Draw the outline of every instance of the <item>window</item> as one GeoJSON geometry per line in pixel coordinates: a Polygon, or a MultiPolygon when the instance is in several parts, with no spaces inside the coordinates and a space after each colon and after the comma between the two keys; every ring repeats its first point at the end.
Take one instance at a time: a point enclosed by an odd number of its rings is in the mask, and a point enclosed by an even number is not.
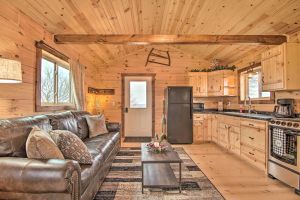
{"type": "Polygon", "coordinates": [[[273,100],[273,95],[271,92],[265,91],[262,90],[262,73],[261,66],[257,64],[256,65],[248,68],[243,69],[239,71],[240,85],[240,101],[244,101],[246,98],[246,100],[250,97],[252,101],[257,101],[253,103],[268,103],[273,100]]]}
{"type": "Polygon", "coordinates": [[[147,82],[145,81],[130,81],[130,108],[147,108],[147,82]]]}
{"type": "Polygon", "coordinates": [[[41,67],[41,99],[42,105],[63,104],[70,104],[72,103],[71,94],[71,85],[70,72],[69,67],[67,63],[62,63],[58,60],[49,59],[43,54],[42,62],[41,67]]]}
{"type": "Polygon", "coordinates": [[[61,54],[43,43],[38,45],[37,46],[38,72],[37,75],[37,87],[36,94],[37,92],[36,103],[36,111],[44,111],[67,110],[75,108],[74,99],[71,90],[71,76],[69,64],[66,59],[61,59],[63,58],[61,54]]]}

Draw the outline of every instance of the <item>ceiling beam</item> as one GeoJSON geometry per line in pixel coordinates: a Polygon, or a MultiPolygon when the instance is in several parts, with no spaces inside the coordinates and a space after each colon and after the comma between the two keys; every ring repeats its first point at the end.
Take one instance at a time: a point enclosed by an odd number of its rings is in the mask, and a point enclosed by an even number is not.
{"type": "Polygon", "coordinates": [[[249,44],[274,45],[278,45],[283,43],[287,41],[287,37],[283,35],[154,35],[132,34],[111,35],[93,34],[58,34],[54,36],[55,43],[60,44],[112,44],[135,45],[172,44],[240,44],[244,43],[249,44]]]}

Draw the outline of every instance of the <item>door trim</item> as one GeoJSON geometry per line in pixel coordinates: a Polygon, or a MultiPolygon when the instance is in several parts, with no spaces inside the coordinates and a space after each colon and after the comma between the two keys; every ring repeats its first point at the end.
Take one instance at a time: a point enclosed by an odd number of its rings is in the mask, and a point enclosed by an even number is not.
{"type": "Polygon", "coordinates": [[[122,137],[125,137],[125,112],[124,114],[125,106],[125,77],[129,76],[133,77],[136,76],[140,76],[151,77],[152,79],[152,137],[156,136],[155,135],[155,80],[156,74],[154,73],[121,73],[121,79],[122,85],[121,90],[121,112],[122,130],[122,137]]]}

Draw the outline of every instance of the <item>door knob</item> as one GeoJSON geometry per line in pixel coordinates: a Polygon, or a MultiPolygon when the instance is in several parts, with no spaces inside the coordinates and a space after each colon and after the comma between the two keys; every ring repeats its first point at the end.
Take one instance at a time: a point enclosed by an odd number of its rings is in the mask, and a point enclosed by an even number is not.
{"type": "Polygon", "coordinates": [[[124,111],[126,112],[124,113],[128,113],[128,108],[126,107],[124,111]]]}

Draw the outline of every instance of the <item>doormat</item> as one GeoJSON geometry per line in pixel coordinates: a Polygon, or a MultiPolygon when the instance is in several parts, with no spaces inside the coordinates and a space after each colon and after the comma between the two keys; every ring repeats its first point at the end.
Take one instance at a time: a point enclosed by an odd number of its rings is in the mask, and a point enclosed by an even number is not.
{"type": "Polygon", "coordinates": [[[151,139],[153,138],[149,137],[125,137],[124,142],[127,143],[138,143],[147,142],[151,142],[151,139]]]}
{"type": "MultiPolygon", "coordinates": [[[[184,150],[183,148],[179,147],[175,149],[182,161],[182,193],[179,193],[178,189],[169,188],[163,189],[144,189],[144,194],[142,194],[141,189],[142,172],[141,169],[141,149],[136,147],[131,148],[129,147],[122,147],[116,157],[111,167],[110,171],[96,195],[94,200],[202,200],[224,200],[224,198],[221,194],[184,150]]],[[[177,178],[178,178],[179,174],[178,164],[175,164],[172,168],[177,178]]]]}

